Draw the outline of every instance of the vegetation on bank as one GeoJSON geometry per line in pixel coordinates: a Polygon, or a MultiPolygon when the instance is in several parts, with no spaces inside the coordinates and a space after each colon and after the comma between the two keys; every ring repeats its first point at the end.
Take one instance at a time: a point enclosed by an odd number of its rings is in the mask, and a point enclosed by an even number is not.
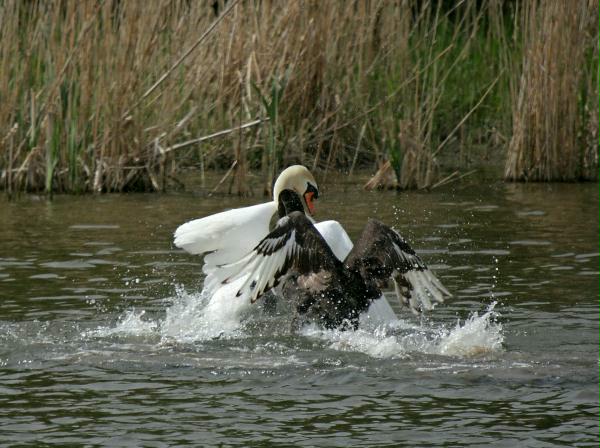
{"type": "Polygon", "coordinates": [[[300,162],[317,171],[363,167],[387,161],[389,181],[403,188],[429,188],[456,179],[487,159],[504,164],[507,180],[577,180],[598,178],[598,0],[516,1],[489,0],[449,2],[431,0],[393,1],[156,1],[148,2],[109,0],[34,2],[6,0],[0,4],[0,187],[8,191],[106,191],[161,190],[177,182],[177,172],[184,167],[230,168],[238,193],[245,194],[247,170],[259,170],[268,190],[272,176],[285,164],[300,162]]]}

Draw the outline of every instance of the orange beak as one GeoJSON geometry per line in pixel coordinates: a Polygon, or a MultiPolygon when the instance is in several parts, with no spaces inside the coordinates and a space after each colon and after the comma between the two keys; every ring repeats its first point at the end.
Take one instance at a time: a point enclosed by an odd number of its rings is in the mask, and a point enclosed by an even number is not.
{"type": "Polygon", "coordinates": [[[314,213],[315,208],[314,199],[314,192],[310,191],[309,191],[304,194],[304,198],[310,213],[312,216],[314,213]]]}

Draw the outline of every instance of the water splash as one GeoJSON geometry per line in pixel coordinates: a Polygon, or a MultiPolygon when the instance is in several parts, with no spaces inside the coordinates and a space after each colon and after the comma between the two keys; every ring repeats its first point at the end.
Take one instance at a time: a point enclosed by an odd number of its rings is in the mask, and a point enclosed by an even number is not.
{"type": "Polygon", "coordinates": [[[159,327],[159,323],[152,320],[147,320],[142,317],[146,314],[146,311],[133,309],[125,312],[115,326],[100,327],[94,330],[85,332],[84,336],[108,337],[117,335],[122,336],[129,336],[142,337],[155,336],[156,332],[159,327]]]}
{"type": "Polygon", "coordinates": [[[338,350],[361,352],[376,358],[404,358],[413,353],[421,353],[465,358],[469,358],[501,352],[504,339],[502,325],[498,321],[499,314],[494,309],[497,302],[493,302],[481,316],[476,311],[463,323],[457,322],[454,328],[449,330],[442,326],[436,326],[430,323],[423,323],[419,326],[412,325],[399,319],[371,330],[361,328],[355,331],[324,330],[314,325],[308,326],[302,329],[301,334],[308,337],[317,338],[328,342],[330,348],[338,350]]]}
{"type": "Polygon", "coordinates": [[[480,316],[476,312],[471,315],[464,324],[457,323],[454,329],[442,335],[439,347],[439,353],[443,355],[470,357],[478,356],[503,351],[502,346],[504,339],[502,323],[498,322],[499,314],[493,310],[497,302],[493,302],[484,313],[480,316]]]}
{"type": "Polygon", "coordinates": [[[217,294],[211,296],[205,292],[191,293],[179,286],[175,286],[175,295],[165,299],[166,305],[164,318],[158,318],[154,320],[145,316],[145,311],[129,310],[122,315],[114,326],[100,327],[90,332],[86,332],[85,336],[107,337],[116,335],[134,337],[158,336],[162,341],[172,341],[180,343],[190,343],[220,338],[238,338],[244,336],[243,329],[244,323],[252,308],[240,300],[236,300],[235,294],[230,294],[232,289],[237,288],[235,283],[229,287],[220,289],[217,294]]]}
{"type": "Polygon", "coordinates": [[[223,288],[216,294],[212,296],[204,292],[198,293],[188,293],[181,287],[176,287],[176,295],[172,298],[173,304],[166,311],[166,315],[161,325],[160,332],[162,337],[179,342],[191,342],[219,338],[232,338],[244,336],[241,330],[243,322],[244,311],[247,306],[239,300],[236,301],[235,294],[229,294],[223,289],[234,289],[232,288],[223,288]]]}
{"type": "MultiPolygon", "coordinates": [[[[298,336],[324,342],[325,347],[339,351],[363,353],[376,358],[405,358],[417,353],[469,358],[501,352],[504,338],[502,326],[499,322],[494,301],[483,314],[474,313],[463,323],[457,322],[453,329],[426,319],[419,323],[396,318],[383,320],[361,319],[361,327],[355,331],[327,330],[314,324],[303,326],[298,336]]],[[[164,317],[153,320],[145,316],[145,311],[127,310],[114,327],[100,327],[91,336],[102,337],[119,336],[142,337],[158,337],[161,342],[192,343],[218,339],[243,339],[257,336],[254,331],[265,318],[258,306],[251,306],[241,301],[236,301],[234,295],[226,291],[210,296],[204,293],[190,293],[181,287],[176,287],[175,295],[169,298],[164,317]]],[[[267,324],[261,327],[274,328],[274,319],[271,315],[267,324]]],[[[285,324],[289,316],[277,318],[285,324]]]]}
{"type": "Polygon", "coordinates": [[[382,326],[372,331],[360,328],[354,331],[344,331],[323,329],[314,324],[302,327],[301,334],[306,337],[320,339],[326,342],[331,349],[341,351],[360,352],[376,358],[404,358],[408,356],[408,351],[398,339],[392,335],[387,335],[387,328],[382,326]]]}

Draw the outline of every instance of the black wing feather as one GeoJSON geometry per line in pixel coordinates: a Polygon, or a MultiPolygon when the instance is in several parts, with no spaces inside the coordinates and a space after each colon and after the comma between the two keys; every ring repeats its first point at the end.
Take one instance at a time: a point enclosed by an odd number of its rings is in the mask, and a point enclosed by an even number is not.
{"type": "Polygon", "coordinates": [[[238,262],[223,267],[230,270],[234,273],[222,283],[228,283],[244,276],[249,275],[238,291],[236,296],[248,295],[253,303],[266,292],[278,284],[281,278],[292,269],[296,270],[299,274],[307,274],[326,269],[334,269],[339,262],[323,238],[310,221],[302,212],[293,212],[278,221],[275,228],[248,255],[238,262]]]}
{"type": "Polygon", "coordinates": [[[404,238],[391,228],[376,220],[370,219],[357,243],[347,257],[344,263],[351,269],[366,268],[372,276],[382,280],[389,278],[394,271],[401,273],[412,271],[422,271],[428,268],[404,238]]]}
{"type": "Polygon", "coordinates": [[[407,305],[415,312],[432,308],[431,299],[437,302],[442,302],[445,296],[451,295],[403,237],[393,229],[376,220],[371,219],[367,224],[359,240],[345,260],[345,264],[352,270],[359,271],[366,281],[374,281],[380,285],[390,279],[394,281],[395,289],[401,304],[407,305]]]}

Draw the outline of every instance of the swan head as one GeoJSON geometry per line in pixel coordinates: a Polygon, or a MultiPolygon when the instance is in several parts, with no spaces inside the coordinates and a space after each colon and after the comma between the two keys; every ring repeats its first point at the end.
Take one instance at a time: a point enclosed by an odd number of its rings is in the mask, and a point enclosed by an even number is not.
{"type": "Polygon", "coordinates": [[[284,190],[291,190],[298,194],[304,207],[304,212],[309,215],[313,215],[315,208],[314,200],[318,199],[319,193],[317,184],[313,176],[307,168],[301,165],[293,165],[281,172],[274,185],[273,192],[273,200],[278,203],[280,193],[284,190]]]}

